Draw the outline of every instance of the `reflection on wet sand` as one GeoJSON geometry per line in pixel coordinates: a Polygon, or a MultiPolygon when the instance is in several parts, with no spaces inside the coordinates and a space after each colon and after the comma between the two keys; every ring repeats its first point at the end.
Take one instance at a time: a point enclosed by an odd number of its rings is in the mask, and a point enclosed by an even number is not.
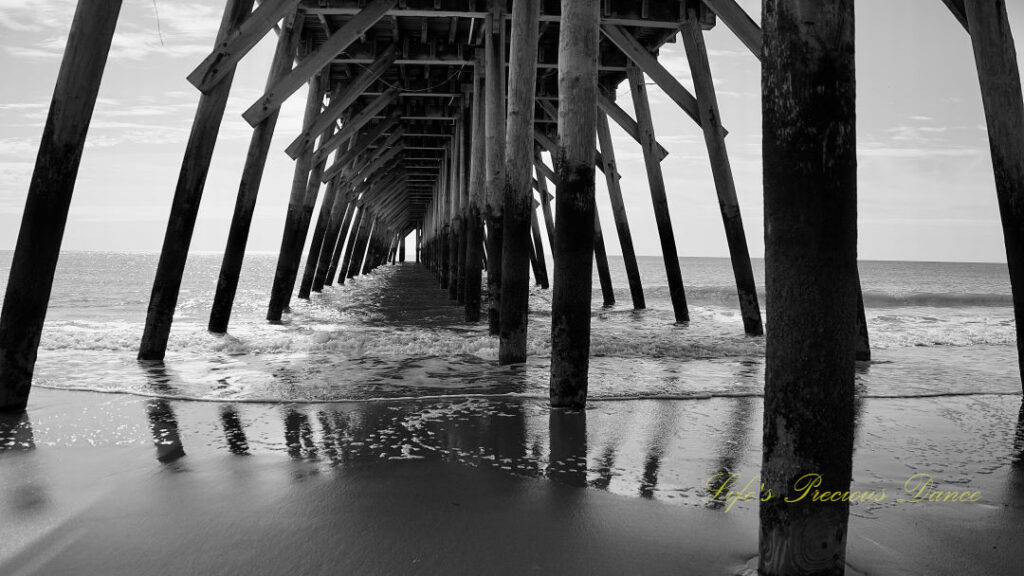
{"type": "MultiPolygon", "coordinates": [[[[156,398],[146,402],[146,410],[152,437],[156,449],[158,461],[166,464],[174,462],[186,455],[179,432],[178,422],[170,401],[163,398],[156,398]]],[[[149,385],[156,391],[164,393],[174,390],[174,383],[176,376],[173,371],[168,370],[163,362],[143,362],[139,364],[143,367],[149,385]]]]}
{"type": "Polygon", "coordinates": [[[185,456],[185,453],[179,432],[178,422],[170,402],[164,399],[155,399],[146,402],[146,410],[155,447],[156,445],[157,460],[162,463],[171,463],[185,456]]]}
{"type": "Polygon", "coordinates": [[[247,439],[238,416],[237,410],[234,406],[228,405],[221,409],[220,414],[225,436],[228,446],[228,450],[232,453],[238,455],[249,455],[249,448],[247,439]]]}
{"type": "Polygon", "coordinates": [[[551,409],[549,419],[549,431],[550,453],[547,474],[549,478],[571,486],[583,487],[587,485],[587,416],[585,411],[575,411],[551,409]]]}
{"type": "Polygon", "coordinates": [[[7,508],[14,514],[35,512],[46,506],[49,500],[44,475],[40,471],[34,459],[16,463],[3,461],[7,458],[26,454],[36,450],[36,444],[32,425],[27,411],[19,412],[0,412],[0,480],[4,485],[13,486],[4,499],[7,508]]]}

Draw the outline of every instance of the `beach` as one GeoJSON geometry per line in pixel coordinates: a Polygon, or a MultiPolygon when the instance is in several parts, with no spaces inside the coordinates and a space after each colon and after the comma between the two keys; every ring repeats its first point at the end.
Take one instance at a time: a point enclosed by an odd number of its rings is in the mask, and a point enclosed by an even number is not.
{"type": "MultiPolygon", "coordinates": [[[[0,466],[2,510],[0,571],[6,574],[284,574],[469,574],[571,573],[737,574],[757,552],[757,502],[714,500],[706,482],[724,470],[750,479],[760,470],[760,398],[595,402],[586,412],[554,412],[539,401],[509,400],[417,401],[292,405],[168,401],[123,395],[37,390],[34,407],[19,423],[4,422],[0,466]]],[[[853,574],[1016,574],[1024,558],[1018,531],[1024,516],[1024,435],[1016,398],[998,396],[915,399],[868,399],[860,404],[852,490],[886,490],[886,501],[852,505],[847,560],[853,574]],[[978,491],[982,497],[977,503],[897,502],[910,475],[932,474],[938,489],[978,491]]]]}
{"type": "MultiPolygon", "coordinates": [[[[741,492],[761,469],[763,339],[744,336],[733,305],[715,295],[728,289],[707,282],[725,262],[699,262],[707,286],[693,288],[694,322],[674,326],[666,298],[650,297],[648,311],[595,307],[591,401],[583,412],[548,408],[544,300],[549,292],[535,289],[530,340],[537,353],[526,364],[499,368],[486,327],[466,325],[424,269],[412,263],[386,267],[294,305],[284,324],[268,326],[259,316],[264,302],[260,284],[250,281],[228,337],[204,334],[208,257],[196,258],[179,311],[168,359],[162,364],[136,362],[132,335],[140,329],[143,288],[118,281],[152,257],[117,254],[72,254],[58,279],[29,409],[0,426],[0,572],[5,574],[438,573],[739,574],[757,556],[758,504],[741,492]]],[[[850,574],[1016,574],[1024,558],[1019,527],[1024,519],[1024,428],[1006,293],[985,289],[1001,271],[992,265],[931,265],[947,284],[922,277],[924,264],[870,263],[864,267],[875,360],[858,364],[858,394],[852,490],[875,495],[851,506],[847,560],[850,574]],[[906,487],[913,476],[928,475],[937,491],[978,494],[974,502],[930,501],[906,487]],[[931,289],[927,295],[892,288],[893,269],[931,289]]],[[[655,259],[648,269],[651,295],[660,293],[655,259]]]]}

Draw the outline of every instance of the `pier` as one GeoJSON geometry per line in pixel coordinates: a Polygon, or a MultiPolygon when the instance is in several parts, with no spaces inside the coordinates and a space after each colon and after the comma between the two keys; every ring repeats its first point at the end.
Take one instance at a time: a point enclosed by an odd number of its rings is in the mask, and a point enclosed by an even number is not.
{"type": "MultiPolygon", "coordinates": [[[[672,158],[652,115],[648,86],[656,84],[704,141],[726,239],[744,335],[766,342],[761,476],[777,498],[761,502],[758,569],[763,576],[845,573],[850,502],[784,504],[803,474],[823,474],[827,492],[850,491],[856,415],[855,370],[872,356],[857,258],[857,89],[854,0],[763,0],[761,15],[747,14],[735,0],[262,0],[226,0],[212,49],[187,77],[199,101],[178,177],[136,357],[158,366],[165,358],[200,205],[236,67],[265,36],[277,38],[264,92],[242,115],[252,128],[208,324],[210,333],[228,334],[258,195],[287,195],[288,203],[265,315],[268,323],[284,322],[293,303],[383,268],[402,264],[406,274],[430,274],[438,292],[465,323],[485,327],[499,345],[495,371],[528,362],[530,289],[550,290],[550,405],[555,415],[586,410],[594,308],[616,305],[606,247],[615,243],[622,253],[630,299],[617,306],[648,307],[627,213],[641,201],[653,209],[675,323],[696,323],[687,301],[686,281],[673,229],[673,216],[688,206],[671,205],[662,164],[672,158]],[[764,231],[745,229],[729,154],[729,119],[722,116],[705,34],[724,26],[761,65],[764,231]],[[625,196],[610,131],[613,122],[632,138],[646,170],[650,196],[625,196]],[[290,190],[261,190],[267,157],[284,153],[295,162],[290,190]],[[692,79],[691,92],[658,59],[665,43],[681,43],[692,79]],[[766,300],[758,301],[747,236],[765,236],[766,300]],[[278,122],[282,104],[304,88],[306,95],[302,124],[287,127],[278,122]],[[596,209],[597,179],[605,180],[614,219],[602,222],[596,209]],[[284,151],[271,149],[272,136],[281,130],[295,136],[284,151]]],[[[122,0],[79,0],[40,144],[0,316],[0,410],[20,415],[30,404],[33,373],[81,158],[122,0]]],[[[970,37],[983,103],[1013,300],[1019,371],[1024,369],[1024,100],[1005,0],[941,0],[970,37]]],[[[185,454],[171,407],[156,399],[147,406],[154,433],[176,439],[158,458],[172,462],[185,454]]],[[[285,418],[289,445],[303,446],[301,414],[285,418]]],[[[237,413],[223,412],[224,425],[240,429],[237,413]]],[[[550,451],[557,454],[559,438],[573,433],[552,433],[550,451]]],[[[551,428],[573,425],[553,416],[551,428]]]]}

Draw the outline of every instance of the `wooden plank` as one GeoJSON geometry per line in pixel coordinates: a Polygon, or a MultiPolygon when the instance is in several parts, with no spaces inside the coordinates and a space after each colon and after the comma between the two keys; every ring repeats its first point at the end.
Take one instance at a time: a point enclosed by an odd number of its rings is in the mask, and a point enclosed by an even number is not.
{"type": "Polygon", "coordinates": [[[736,284],[740,308],[746,335],[759,336],[764,333],[756,288],[730,161],[724,137],[720,127],[721,116],[701,26],[694,13],[689,11],[680,28],[698,100],[706,146],[708,151],[736,284]]]}
{"type": "Polygon", "coordinates": [[[328,124],[337,121],[365,90],[383,74],[390,67],[398,53],[393,45],[383,52],[370,67],[363,70],[356,79],[346,85],[344,89],[337,95],[332,94],[329,105],[317,118],[311,127],[304,131],[289,144],[285,151],[294,160],[304,148],[312,144],[315,137],[326,129],[328,124]]]}
{"type": "MultiPolygon", "coordinates": [[[[735,0],[702,0],[705,5],[712,10],[741,41],[758,59],[762,59],[762,33],[760,28],[754,21],[735,0]]],[[[950,2],[963,0],[943,0],[950,2]]]]}
{"type": "Polygon", "coordinates": [[[247,17],[245,21],[226,38],[219,42],[213,51],[188,75],[187,80],[202,92],[206,93],[232,71],[240,60],[272,29],[285,17],[294,13],[299,0],[265,0],[247,17]]]}
{"type": "Polygon", "coordinates": [[[354,215],[355,205],[352,194],[339,195],[345,203],[344,215],[332,237],[329,230],[328,238],[334,237],[330,259],[324,266],[323,260],[318,268],[317,276],[314,280],[314,291],[319,291],[325,286],[333,285],[334,280],[347,237],[352,218],[354,215]],[[320,276],[322,269],[324,274],[320,276]]]}
{"type": "Polygon", "coordinates": [[[355,135],[364,126],[379,112],[394,102],[400,89],[395,87],[373,101],[344,123],[341,129],[325,143],[321,143],[314,153],[314,162],[324,160],[342,144],[355,135]]]}
{"type": "MultiPolygon", "coordinates": [[[[610,98],[603,94],[599,94],[599,106],[604,113],[611,118],[629,135],[639,143],[639,132],[636,123],[629,114],[610,98]]],[[[663,160],[669,153],[661,144],[656,142],[655,145],[658,161],[663,160]]],[[[604,149],[602,146],[602,153],[604,149]]]]}
{"type": "Polygon", "coordinates": [[[630,34],[619,27],[605,24],[601,26],[602,32],[634,63],[649,77],[689,116],[699,125],[701,124],[696,98],[677,81],[673,75],[658,62],[656,57],[650,53],[630,34]]]}
{"type": "MultiPolygon", "coordinates": [[[[181,166],[148,307],[146,322],[138,355],[139,360],[161,361],[164,357],[182,278],[205,184],[234,74],[233,70],[208,93],[201,94],[181,166]]],[[[218,36],[218,43],[229,36],[230,30],[240,25],[251,11],[254,0],[228,0],[218,36]]]]}
{"type": "Polygon", "coordinates": [[[613,212],[613,216],[622,253],[634,309],[639,310],[646,308],[641,278],[633,244],[624,202],[621,191],[614,149],[608,122],[608,114],[602,113],[597,116],[597,131],[599,144],[603,155],[606,160],[605,173],[606,181],[613,212]]]}
{"type": "Polygon", "coordinates": [[[553,407],[582,408],[586,405],[589,367],[595,209],[595,135],[598,110],[598,59],[600,39],[600,4],[592,0],[562,0],[562,20],[559,34],[558,107],[558,132],[560,139],[554,162],[558,174],[557,217],[551,319],[552,329],[550,402],[553,407]]]}
{"type": "Polygon", "coordinates": [[[289,97],[312,77],[329,64],[331,60],[344,50],[383,17],[386,12],[396,4],[398,0],[375,0],[355,15],[313,52],[306,57],[286,76],[279,81],[243,114],[244,119],[254,126],[282,104],[289,97]]]}
{"type": "Polygon", "coordinates": [[[627,74],[633,100],[656,221],[658,227],[659,235],[674,314],[677,322],[689,322],[689,316],[681,272],[661,165],[656,159],[653,144],[656,140],[643,74],[638,66],[631,66],[627,74]]]}
{"type": "Polygon", "coordinates": [[[82,154],[121,5],[121,0],[80,0],[72,21],[29,187],[0,317],[0,411],[20,411],[25,409],[29,397],[34,367],[65,227],[82,154]]]}

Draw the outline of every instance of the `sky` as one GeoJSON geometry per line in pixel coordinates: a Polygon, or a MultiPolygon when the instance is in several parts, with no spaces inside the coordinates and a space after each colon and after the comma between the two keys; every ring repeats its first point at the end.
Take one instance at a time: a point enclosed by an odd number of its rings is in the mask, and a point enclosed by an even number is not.
{"type": "MultiPolygon", "coordinates": [[[[981,98],[969,38],[940,0],[857,0],[859,258],[872,260],[1005,261],[981,98]]],[[[177,176],[199,95],[184,77],[211,51],[224,0],[125,0],[83,156],[63,244],[65,250],[159,251],[177,176]]],[[[75,7],[76,0],[0,0],[0,151],[0,251],[13,249],[46,113],[75,7]]],[[[722,24],[705,33],[732,165],[751,256],[763,256],[763,231],[760,102],[760,63],[722,24]]],[[[654,85],[649,86],[657,137],[670,154],[662,163],[677,246],[681,256],[721,257],[729,254],[703,137],[697,126],[654,85]]],[[[193,252],[222,252],[252,129],[240,116],[262,93],[276,38],[271,32],[239,65],[210,171],[192,245],[193,252]]],[[[303,88],[284,104],[255,212],[248,250],[275,253],[280,243],[293,166],[283,150],[299,131],[305,92],[303,88]]],[[[661,254],[640,146],[613,124],[613,137],[635,246],[639,256],[661,254]]],[[[659,60],[688,88],[692,83],[681,41],[664,46],[659,60]]],[[[620,254],[606,189],[599,172],[597,196],[609,254],[620,254]]],[[[1024,2],[1010,2],[1008,7],[1021,61],[1024,38],[1024,2]]],[[[759,0],[738,0],[756,22],[761,17],[759,0]]],[[[633,113],[627,86],[619,86],[619,105],[633,113]]]]}

